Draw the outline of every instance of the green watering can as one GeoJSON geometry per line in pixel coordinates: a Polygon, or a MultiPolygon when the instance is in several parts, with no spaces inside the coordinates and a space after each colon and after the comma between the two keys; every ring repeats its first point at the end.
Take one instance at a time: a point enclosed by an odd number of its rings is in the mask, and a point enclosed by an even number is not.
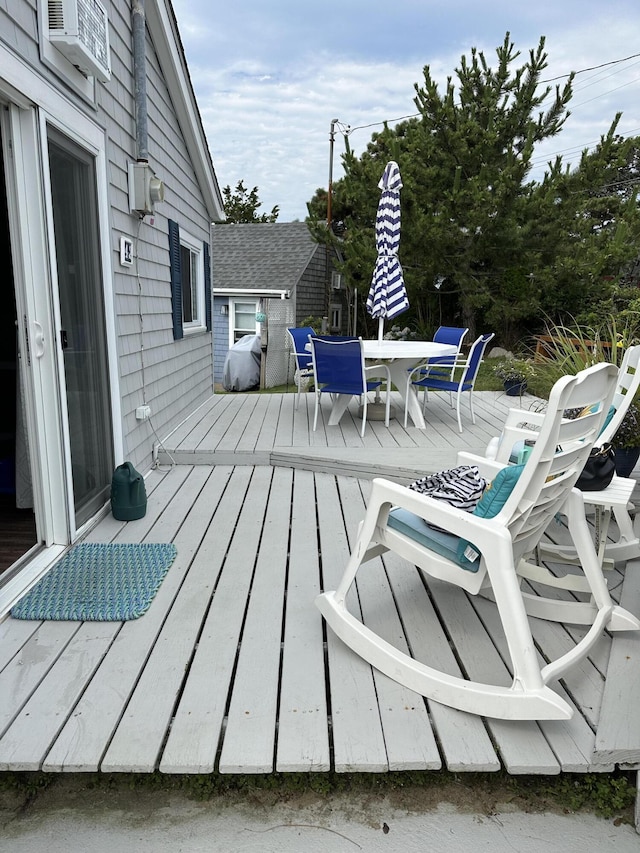
{"type": "Polygon", "coordinates": [[[147,500],[146,491],[143,477],[133,466],[130,462],[126,462],[116,468],[112,477],[111,492],[111,508],[113,516],[118,520],[128,521],[142,518],[146,514],[147,500]]]}

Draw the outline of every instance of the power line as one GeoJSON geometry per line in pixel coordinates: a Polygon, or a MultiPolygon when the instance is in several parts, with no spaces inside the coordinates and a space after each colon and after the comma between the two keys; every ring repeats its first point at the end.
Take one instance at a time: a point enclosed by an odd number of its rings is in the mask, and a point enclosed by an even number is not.
{"type": "MultiPolygon", "coordinates": [[[[354,131],[390,124],[420,116],[420,112],[414,114],[406,115],[396,118],[383,120],[359,126],[351,127],[350,125],[338,122],[340,132],[345,136],[350,136],[354,131]]],[[[576,76],[580,74],[629,61],[640,56],[640,52],[626,57],[597,65],[581,69],[577,71],[545,80],[540,81],[540,83],[549,83],[566,78],[572,75],[576,76]]]]}
{"type": "Polygon", "coordinates": [[[635,58],[640,57],[640,52],[627,57],[611,61],[594,66],[585,68],[580,70],[545,80],[539,81],[542,83],[548,83],[567,78],[573,74],[576,76],[583,73],[600,69],[609,66],[621,63],[635,58]]]}

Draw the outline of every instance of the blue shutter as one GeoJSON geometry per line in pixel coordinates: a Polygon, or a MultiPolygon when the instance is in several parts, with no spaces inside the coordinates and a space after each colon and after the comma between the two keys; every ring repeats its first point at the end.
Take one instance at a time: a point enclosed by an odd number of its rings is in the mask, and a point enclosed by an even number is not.
{"type": "Polygon", "coordinates": [[[205,315],[206,321],[206,327],[208,331],[212,331],[212,304],[211,281],[210,256],[209,244],[204,241],[203,246],[204,276],[205,315]]]}
{"type": "Polygon", "coordinates": [[[174,340],[183,339],[182,305],[182,292],[180,247],[179,226],[177,222],[169,219],[168,226],[170,265],[172,310],[173,333],[174,340]]]}

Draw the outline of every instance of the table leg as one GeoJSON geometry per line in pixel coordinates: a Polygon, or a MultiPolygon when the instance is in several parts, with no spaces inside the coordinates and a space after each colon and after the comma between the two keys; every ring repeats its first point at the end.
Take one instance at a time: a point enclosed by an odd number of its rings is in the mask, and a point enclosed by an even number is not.
{"type": "MultiPolygon", "coordinates": [[[[410,361],[398,359],[389,364],[391,380],[400,393],[403,407],[402,417],[404,420],[404,413],[405,397],[407,394],[407,370],[414,365],[415,360],[410,361]]],[[[421,429],[425,429],[426,425],[418,396],[414,388],[411,385],[408,390],[408,413],[413,422],[414,426],[421,429]]]]}
{"type": "Polygon", "coordinates": [[[346,394],[337,394],[334,399],[328,422],[328,426],[334,426],[338,424],[342,416],[346,410],[351,399],[352,395],[346,394]]]}

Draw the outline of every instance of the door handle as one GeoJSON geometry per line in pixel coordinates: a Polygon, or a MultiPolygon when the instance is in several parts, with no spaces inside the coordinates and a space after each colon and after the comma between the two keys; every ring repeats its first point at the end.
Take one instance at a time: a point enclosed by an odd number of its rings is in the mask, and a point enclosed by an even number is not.
{"type": "Polygon", "coordinates": [[[41,324],[33,320],[32,327],[33,325],[33,334],[32,338],[33,354],[36,358],[41,358],[44,356],[45,348],[45,340],[43,328],[41,324]]]}

